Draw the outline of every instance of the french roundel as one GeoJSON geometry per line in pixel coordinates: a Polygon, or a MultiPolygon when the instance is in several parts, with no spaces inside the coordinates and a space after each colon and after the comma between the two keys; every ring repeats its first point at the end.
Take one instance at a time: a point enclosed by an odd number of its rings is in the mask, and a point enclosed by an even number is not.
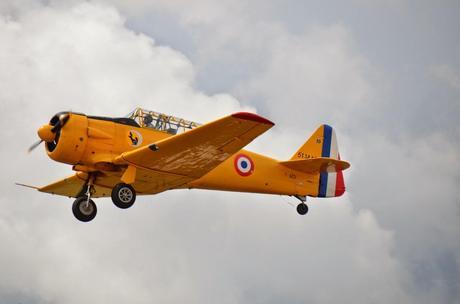
{"type": "Polygon", "coordinates": [[[234,163],[235,169],[239,175],[244,176],[248,176],[252,174],[254,170],[254,164],[251,158],[245,155],[241,154],[240,154],[235,157],[235,159],[234,163]]]}

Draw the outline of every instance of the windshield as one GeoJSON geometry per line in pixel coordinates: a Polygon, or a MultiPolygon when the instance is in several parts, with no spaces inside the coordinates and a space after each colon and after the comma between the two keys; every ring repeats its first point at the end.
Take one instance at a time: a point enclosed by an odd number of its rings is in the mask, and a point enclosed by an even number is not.
{"type": "Polygon", "coordinates": [[[153,111],[146,110],[141,108],[136,108],[133,112],[129,113],[127,117],[135,120],[141,127],[153,129],[169,133],[174,135],[178,133],[181,133],[194,128],[200,126],[200,124],[180,118],[169,115],[164,114],[153,111]]]}

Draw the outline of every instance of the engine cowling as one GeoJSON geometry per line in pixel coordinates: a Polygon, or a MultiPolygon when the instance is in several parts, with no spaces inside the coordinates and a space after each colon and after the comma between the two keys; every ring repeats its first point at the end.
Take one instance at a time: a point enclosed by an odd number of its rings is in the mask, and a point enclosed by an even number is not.
{"type": "MultiPolygon", "coordinates": [[[[54,115],[50,121],[49,126],[58,127],[55,133],[54,139],[52,141],[46,140],[45,144],[47,153],[50,158],[56,161],[74,165],[79,163],[83,156],[88,138],[87,134],[88,120],[86,115],[64,112],[54,115]],[[63,115],[67,115],[65,123],[61,126],[58,125],[62,123],[62,119],[63,115]]],[[[39,131],[39,137],[40,135],[40,129],[39,131]]]]}

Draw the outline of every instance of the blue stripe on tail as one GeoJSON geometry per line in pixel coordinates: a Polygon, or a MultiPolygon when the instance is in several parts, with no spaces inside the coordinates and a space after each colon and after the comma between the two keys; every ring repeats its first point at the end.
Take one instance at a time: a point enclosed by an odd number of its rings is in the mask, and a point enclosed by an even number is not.
{"type": "Polygon", "coordinates": [[[332,127],[331,127],[328,125],[324,125],[323,136],[324,136],[323,141],[322,153],[322,157],[330,157],[331,148],[332,132],[332,127]]]}
{"type": "MultiPolygon", "coordinates": [[[[332,129],[333,128],[328,125],[324,125],[323,132],[323,140],[322,153],[322,157],[330,157],[331,147],[332,133],[332,129]]],[[[327,190],[328,174],[327,172],[322,172],[324,173],[320,173],[319,188],[319,192],[318,197],[326,197],[327,190]]]]}
{"type": "Polygon", "coordinates": [[[327,187],[328,177],[328,173],[324,172],[322,173],[320,173],[319,189],[319,193],[318,197],[326,197],[327,187]]]}

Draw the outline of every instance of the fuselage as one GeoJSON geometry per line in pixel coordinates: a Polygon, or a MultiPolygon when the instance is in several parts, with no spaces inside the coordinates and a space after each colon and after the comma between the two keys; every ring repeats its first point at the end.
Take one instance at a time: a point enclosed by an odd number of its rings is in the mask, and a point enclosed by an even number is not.
{"type": "MultiPolygon", "coordinates": [[[[70,118],[59,134],[56,143],[46,143],[46,149],[49,157],[56,161],[72,165],[74,170],[84,179],[87,173],[98,172],[107,176],[113,176],[113,183],[101,185],[110,188],[116,184],[126,168],[115,164],[115,159],[124,152],[130,151],[162,140],[175,135],[162,131],[140,127],[134,120],[127,118],[112,118],[89,116],[82,114],[70,113],[70,118]]],[[[317,174],[309,174],[291,169],[281,165],[277,160],[252,152],[243,149],[236,153],[212,170],[200,178],[185,183],[177,188],[191,188],[232,191],[304,196],[317,193],[319,178],[317,174]]],[[[153,194],[158,192],[149,183],[148,179],[142,180],[142,167],[140,173],[140,181],[133,184],[138,194],[153,194]]],[[[94,184],[98,184],[97,178],[94,184]]]]}

